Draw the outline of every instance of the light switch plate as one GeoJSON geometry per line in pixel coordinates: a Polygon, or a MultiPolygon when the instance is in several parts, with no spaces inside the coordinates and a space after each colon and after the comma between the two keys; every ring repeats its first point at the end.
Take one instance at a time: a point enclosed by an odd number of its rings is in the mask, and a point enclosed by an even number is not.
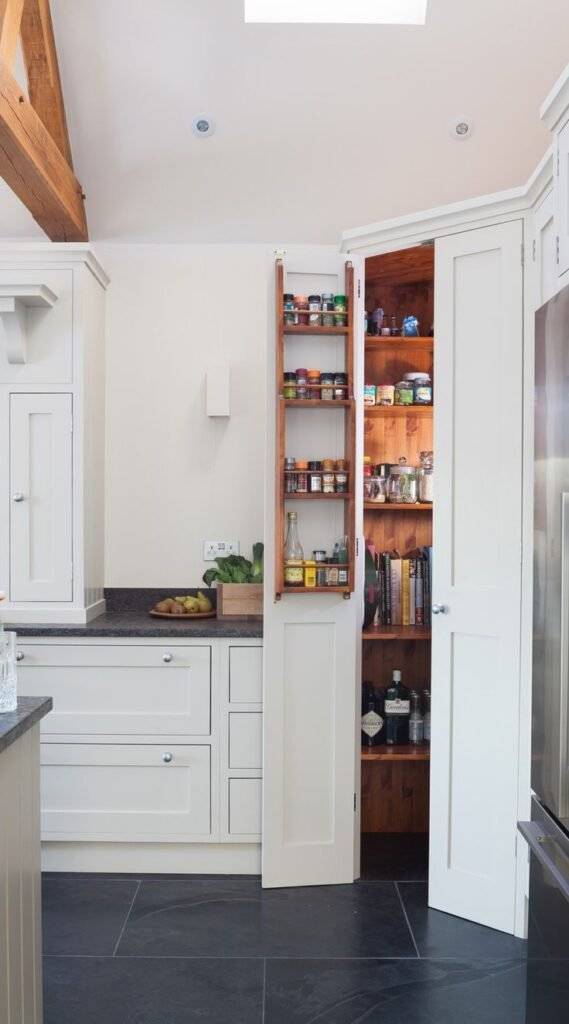
{"type": "Polygon", "coordinates": [[[227,557],[230,555],[239,555],[239,541],[234,540],[232,541],[205,541],[203,547],[203,561],[213,561],[218,557],[227,557]]]}

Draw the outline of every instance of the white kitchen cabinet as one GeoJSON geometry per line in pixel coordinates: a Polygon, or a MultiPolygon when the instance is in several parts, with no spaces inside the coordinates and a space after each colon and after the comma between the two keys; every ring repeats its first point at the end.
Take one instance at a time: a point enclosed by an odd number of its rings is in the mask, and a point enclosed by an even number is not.
{"type": "Polygon", "coordinates": [[[15,393],[9,396],[10,442],[10,595],[14,602],[68,602],[72,600],[72,396],[68,394],[15,393]]]}
{"type": "Polygon", "coordinates": [[[262,780],[255,778],[247,778],[231,777],[228,783],[229,790],[228,797],[228,831],[230,835],[247,836],[257,837],[261,832],[262,827],[261,814],[261,796],[262,780]]]}
{"type": "Polygon", "coordinates": [[[253,646],[231,646],[229,652],[229,700],[231,704],[250,703],[260,703],[262,699],[262,648],[253,646]]]}
{"type": "Polygon", "coordinates": [[[556,181],[555,185],[557,236],[557,262],[558,274],[561,278],[569,269],[569,121],[561,129],[556,135],[555,145],[556,151],[556,181]]]}
{"type": "Polygon", "coordinates": [[[104,295],[108,280],[90,249],[80,246],[37,243],[0,245],[0,461],[11,469],[0,477],[0,587],[8,596],[1,609],[4,622],[84,622],[104,610],[103,579],[104,531],[104,295]]]}
{"type": "Polygon", "coordinates": [[[535,310],[549,300],[558,290],[557,243],[555,216],[555,197],[554,192],[551,188],[535,209],[533,218],[534,228],[534,238],[532,248],[532,257],[534,265],[534,304],[535,310]]]}
{"type": "Polygon", "coordinates": [[[229,769],[255,769],[260,770],[262,766],[262,715],[258,712],[229,712],[229,769]]]}

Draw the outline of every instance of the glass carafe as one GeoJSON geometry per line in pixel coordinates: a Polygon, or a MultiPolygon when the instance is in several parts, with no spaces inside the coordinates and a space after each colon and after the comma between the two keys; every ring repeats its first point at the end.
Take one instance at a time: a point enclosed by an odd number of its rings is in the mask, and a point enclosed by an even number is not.
{"type": "Polygon", "coordinates": [[[0,713],[14,712],[17,708],[17,682],[16,659],[16,632],[2,631],[0,635],[0,713]]]}

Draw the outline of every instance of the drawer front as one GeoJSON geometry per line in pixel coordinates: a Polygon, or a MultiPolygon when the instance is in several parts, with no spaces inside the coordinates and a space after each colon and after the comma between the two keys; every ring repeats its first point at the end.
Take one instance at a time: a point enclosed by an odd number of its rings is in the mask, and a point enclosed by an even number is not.
{"type": "Polygon", "coordinates": [[[250,646],[231,646],[229,650],[229,699],[231,703],[262,703],[262,648],[250,646]]]}
{"type": "Polygon", "coordinates": [[[19,653],[24,655],[18,666],[18,688],[21,695],[32,696],[48,694],[53,697],[54,711],[42,721],[42,734],[93,735],[206,735],[210,734],[211,676],[211,647],[150,646],[28,645],[19,644],[19,653]]]}
{"type": "Polygon", "coordinates": [[[42,792],[42,836],[52,839],[94,839],[122,841],[155,841],[206,836],[210,833],[211,782],[209,746],[178,746],[89,744],[43,744],[41,754],[42,792]]]}
{"type": "Polygon", "coordinates": [[[253,769],[260,770],[262,766],[262,714],[250,712],[230,712],[229,717],[229,769],[253,769]]]}
{"type": "Polygon", "coordinates": [[[26,349],[25,362],[9,362],[5,344],[0,344],[0,384],[71,384],[73,371],[72,360],[73,272],[69,270],[9,270],[1,269],[0,274],[0,284],[2,295],[10,295],[10,285],[23,286],[47,286],[57,297],[53,305],[49,307],[23,305],[22,309],[26,349]]]}
{"type": "Polygon", "coordinates": [[[231,835],[248,835],[258,837],[261,833],[262,779],[232,778],[228,780],[229,789],[228,808],[229,819],[227,832],[231,835]]]}

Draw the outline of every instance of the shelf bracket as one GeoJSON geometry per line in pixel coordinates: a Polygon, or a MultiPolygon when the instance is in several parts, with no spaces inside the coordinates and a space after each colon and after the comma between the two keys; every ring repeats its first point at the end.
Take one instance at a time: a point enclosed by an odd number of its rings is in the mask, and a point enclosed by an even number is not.
{"type": "Polygon", "coordinates": [[[4,343],[8,364],[25,364],[27,360],[27,308],[51,308],[57,300],[57,295],[48,287],[44,285],[0,285],[0,337],[4,343]]]}

